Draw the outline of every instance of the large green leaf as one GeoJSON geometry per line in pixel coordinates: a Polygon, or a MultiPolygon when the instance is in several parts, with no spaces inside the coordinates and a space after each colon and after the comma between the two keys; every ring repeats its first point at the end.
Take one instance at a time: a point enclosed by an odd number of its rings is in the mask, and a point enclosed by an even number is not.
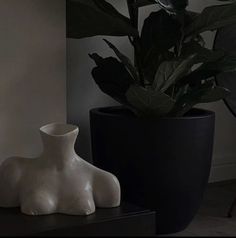
{"type": "Polygon", "coordinates": [[[207,49],[195,43],[191,44],[190,42],[188,46],[183,46],[187,48],[184,48],[182,53],[185,57],[194,52],[197,52],[196,62],[203,63],[201,66],[189,74],[185,75],[178,83],[179,88],[180,87],[188,84],[192,85],[194,84],[198,84],[203,80],[205,80],[215,76],[219,73],[223,72],[227,72],[236,71],[236,57],[231,55],[225,55],[227,54],[223,51],[216,51],[207,49]]]}
{"type": "Polygon", "coordinates": [[[168,13],[172,14],[172,13],[176,14],[177,12],[177,14],[183,12],[188,5],[189,0],[156,0],[156,1],[160,6],[161,7],[167,11],[168,13]]]}
{"type": "Polygon", "coordinates": [[[100,57],[98,54],[91,54],[90,57],[94,60],[97,65],[92,71],[92,75],[96,83],[99,87],[101,91],[110,96],[122,104],[127,104],[126,93],[130,86],[130,85],[134,83],[134,80],[126,69],[124,65],[117,60],[117,59],[113,57],[105,58],[100,57]]]}
{"type": "Polygon", "coordinates": [[[227,89],[223,87],[221,87],[215,86],[210,89],[205,91],[205,92],[200,99],[199,103],[208,103],[217,101],[225,98],[230,95],[230,91],[227,89]]]}
{"type": "Polygon", "coordinates": [[[201,46],[198,42],[192,41],[183,45],[182,53],[182,57],[186,58],[194,54],[195,52],[196,56],[195,59],[195,63],[203,63],[203,65],[199,65],[199,67],[192,72],[188,74],[184,75],[178,83],[178,87],[180,87],[189,84],[195,84],[201,82],[201,80],[204,80],[214,76],[219,72],[219,70],[223,65],[215,67],[210,69],[211,64],[213,67],[217,61],[221,61],[225,55],[225,52],[221,51],[219,51],[211,50],[201,46]],[[209,68],[208,68],[204,66],[209,65],[209,68]]]}
{"type": "Polygon", "coordinates": [[[137,0],[135,6],[140,7],[141,7],[153,4],[157,4],[168,11],[172,12],[181,10],[185,9],[188,3],[188,0],[137,0]]]}
{"type": "Polygon", "coordinates": [[[197,54],[195,59],[196,61],[196,63],[200,63],[213,62],[218,60],[224,56],[226,52],[222,51],[211,50],[200,45],[198,42],[194,41],[190,41],[190,42],[183,44],[181,55],[181,57],[183,57],[185,58],[190,56],[194,54],[197,54]]]}
{"type": "Polygon", "coordinates": [[[116,55],[124,65],[130,73],[134,79],[134,80],[138,82],[139,81],[139,77],[136,69],[128,57],[121,53],[112,43],[105,39],[104,40],[108,45],[114,52],[116,55]]]}
{"type": "Polygon", "coordinates": [[[162,62],[166,60],[170,60],[173,54],[167,50],[170,49],[178,43],[181,37],[180,26],[179,22],[168,15],[164,10],[159,10],[161,11],[151,13],[149,17],[145,21],[142,30],[141,37],[140,41],[142,50],[141,51],[143,66],[145,74],[147,80],[151,83],[153,82],[156,71],[158,67],[162,62]]]}
{"type": "Polygon", "coordinates": [[[200,83],[201,83],[202,80],[206,80],[212,78],[218,74],[220,72],[217,70],[213,70],[205,69],[201,67],[187,75],[180,80],[177,85],[179,87],[183,87],[187,85],[196,85],[200,83]]]}
{"type": "Polygon", "coordinates": [[[176,61],[165,61],[159,66],[157,72],[156,72],[154,80],[152,86],[154,90],[161,90],[161,89],[169,79],[172,75],[178,66],[179,66],[180,62],[176,61]]]}
{"type": "Polygon", "coordinates": [[[219,60],[204,63],[203,65],[196,70],[182,78],[180,82],[179,80],[179,86],[182,86],[188,84],[198,84],[203,80],[213,77],[222,72],[232,72],[236,71],[236,57],[231,55],[226,55],[223,57],[219,58],[219,60]]]}
{"type": "Polygon", "coordinates": [[[185,35],[188,36],[192,35],[196,35],[203,32],[211,30],[215,30],[224,26],[236,23],[236,4],[226,4],[224,5],[211,6],[206,8],[205,8],[201,14],[197,17],[193,23],[186,27],[185,31],[185,35]]]}
{"type": "Polygon", "coordinates": [[[214,62],[209,62],[203,65],[202,68],[202,69],[209,70],[215,70],[219,72],[232,72],[236,71],[236,56],[228,54],[218,60],[214,62]]]}
{"type": "Polygon", "coordinates": [[[167,52],[164,52],[160,55],[154,55],[153,53],[153,57],[152,57],[149,62],[144,68],[145,79],[151,84],[154,82],[156,74],[157,74],[157,70],[163,62],[168,61],[170,61],[174,59],[175,57],[174,53],[170,51],[165,51],[167,52]]]}
{"type": "Polygon", "coordinates": [[[162,88],[161,89],[162,92],[164,92],[169,89],[169,87],[176,83],[184,76],[190,72],[192,67],[196,64],[196,54],[190,56],[186,59],[175,62],[176,61],[170,62],[168,63],[172,66],[168,68],[171,70],[171,73],[169,73],[169,77],[166,79],[164,84],[162,88]]]}
{"type": "Polygon", "coordinates": [[[156,4],[156,1],[154,0],[137,0],[135,4],[136,7],[142,7],[154,4],[156,4]]]}
{"type": "MultiPolygon", "coordinates": [[[[157,12],[151,13],[151,15],[145,20],[141,36],[142,53],[143,57],[143,65],[146,78],[150,83],[152,83],[158,67],[163,61],[168,61],[173,60],[175,54],[169,50],[171,50],[180,43],[181,35],[181,25],[179,21],[175,18],[167,13],[163,10],[157,12]]],[[[191,24],[198,15],[197,13],[191,12],[187,11],[189,12],[185,12],[185,18],[184,16],[185,25],[191,24]]]]}
{"type": "Polygon", "coordinates": [[[196,88],[194,88],[187,93],[182,96],[177,102],[172,112],[171,113],[172,116],[182,116],[190,110],[191,108],[200,103],[205,103],[214,102],[223,99],[229,95],[230,91],[227,89],[213,85],[211,81],[210,84],[201,85],[200,87],[196,88]]]}
{"type": "Polygon", "coordinates": [[[178,21],[168,15],[164,10],[161,10],[156,12],[152,12],[148,18],[144,22],[141,35],[141,40],[140,38],[142,49],[142,54],[144,59],[143,62],[144,66],[150,64],[153,58],[158,58],[160,54],[161,54],[176,45],[180,38],[181,37],[180,24],[178,21]]]}
{"type": "Polygon", "coordinates": [[[138,113],[140,116],[149,117],[157,117],[165,115],[171,111],[175,103],[175,101],[170,97],[164,93],[159,92],[154,90],[150,88],[149,89],[141,87],[142,86],[136,85],[131,85],[129,89],[126,94],[127,99],[130,105],[135,108],[138,113]]]}
{"type": "Polygon", "coordinates": [[[118,12],[111,4],[104,0],[67,0],[67,37],[72,38],[79,38],[90,37],[98,35],[121,36],[138,36],[138,31],[132,27],[129,19],[118,12]]]}
{"type": "Polygon", "coordinates": [[[198,51],[193,51],[185,52],[187,56],[183,59],[168,61],[163,62],[159,67],[156,73],[153,83],[152,87],[156,90],[160,90],[162,92],[166,92],[171,86],[175,85],[176,90],[188,83],[188,76],[192,74],[191,69],[194,65],[199,63],[200,62],[209,61],[214,59],[218,59],[218,58],[223,55],[221,54],[210,52],[206,49],[205,50],[201,49],[203,51],[198,54],[196,52],[198,51]],[[184,81],[185,83],[181,82],[184,81]]]}

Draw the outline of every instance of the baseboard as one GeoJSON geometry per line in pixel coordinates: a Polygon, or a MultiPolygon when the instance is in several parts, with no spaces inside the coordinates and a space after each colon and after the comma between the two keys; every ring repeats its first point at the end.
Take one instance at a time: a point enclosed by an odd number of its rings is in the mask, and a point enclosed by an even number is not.
{"type": "Polygon", "coordinates": [[[234,163],[216,164],[212,166],[210,176],[209,183],[217,182],[222,181],[236,179],[236,162],[234,163]]]}

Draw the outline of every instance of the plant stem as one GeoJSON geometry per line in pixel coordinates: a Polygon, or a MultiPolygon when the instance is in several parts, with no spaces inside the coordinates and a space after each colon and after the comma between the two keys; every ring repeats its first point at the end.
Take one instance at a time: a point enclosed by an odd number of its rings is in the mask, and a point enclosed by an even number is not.
{"type": "Polygon", "coordinates": [[[130,17],[131,23],[134,28],[138,29],[138,9],[139,8],[135,7],[136,0],[127,0],[127,3],[130,17]]]}
{"type": "MultiPolygon", "coordinates": [[[[140,40],[139,36],[132,38],[131,44],[133,45],[134,49],[134,54],[135,64],[138,70],[139,75],[140,83],[142,86],[145,86],[144,75],[142,71],[142,66],[140,58],[140,51],[141,47],[140,44],[140,40]]],[[[139,11],[137,6],[135,6],[135,4],[137,0],[127,0],[127,3],[129,11],[130,18],[132,26],[138,30],[138,25],[139,11]]]]}
{"type": "Polygon", "coordinates": [[[181,37],[179,41],[177,46],[176,47],[176,56],[179,57],[180,57],[181,53],[182,53],[182,49],[185,35],[184,31],[185,27],[185,16],[184,14],[182,15],[178,15],[177,18],[177,22],[178,20],[181,25],[181,37]]]}

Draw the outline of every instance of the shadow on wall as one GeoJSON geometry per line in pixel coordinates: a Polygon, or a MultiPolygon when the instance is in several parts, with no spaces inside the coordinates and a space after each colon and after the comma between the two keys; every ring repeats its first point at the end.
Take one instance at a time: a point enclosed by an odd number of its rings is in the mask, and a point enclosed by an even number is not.
{"type": "Polygon", "coordinates": [[[76,152],[82,157],[86,160],[91,161],[92,159],[91,153],[90,136],[89,110],[96,107],[100,107],[112,105],[116,105],[117,103],[109,97],[103,93],[101,91],[96,84],[93,79],[91,75],[91,70],[95,65],[91,59],[89,58],[88,54],[92,52],[98,52],[104,56],[108,56],[112,54],[106,47],[103,42],[101,37],[95,37],[92,39],[88,39],[76,40],[68,39],[67,49],[68,51],[68,83],[67,88],[68,94],[67,99],[68,107],[68,123],[78,125],[80,130],[78,138],[76,144],[76,152]]]}
{"type": "MultiPolygon", "coordinates": [[[[73,39],[68,39],[67,44],[67,68],[68,72],[67,79],[68,79],[67,86],[67,107],[68,123],[79,125],[80,131],[76,145],[76,152],[87,161],[92,161],[90,138],[89,110],[93,108],[106,106],[117,105],[117,103],[109,97],[101,92],[101,91],[95,83],[91,75],[91,71],[95,64],[88,56],[89,53],[97,52],[104,57],[114,56],[113,51],[109,49],[102,39],[105,38],[109,40],[113,43],[124,53],[131,58],[133,53],[128,40],[127,37],[108,37],[104,36],[100,37],[87,38],[79,40],[73,39]]],[[[126,1],[107,0],[112,4],[122,13],[128,16],[126,1]]]]}

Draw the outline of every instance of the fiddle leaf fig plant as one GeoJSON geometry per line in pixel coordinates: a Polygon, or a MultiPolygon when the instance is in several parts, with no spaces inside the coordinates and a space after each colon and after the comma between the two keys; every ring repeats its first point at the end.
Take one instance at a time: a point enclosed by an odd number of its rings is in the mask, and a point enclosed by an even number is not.
{"type": "Polygon", "coordinates": [[[92,76],[101,90],[134,112],[137,116],[142,117],[156,118],[166,116],[184,116],[191,108],[200,103],[207,103],[223,99],[229,95],[229,89],[217,86],[215,82],[215,76],[222,72],[236,71],[236,56],[230,55],[223,51],[217,51],[206,47],[202,32],[213,31],[231,24],[236,24],[236,1],[217,0],[222,4],[207,7],[200,13],[187,10],[189,0],[126,0],[129,13],[129,18],[123,15],[105,0],[70,0],[68,5],[67,20],[70,26],[67,31],[68,37],[81,38],[99,35],[108,36],[127,36],[134,51],[134,61],[130,59],[111,42],[104,38],[105,44],[113,51],[116,57],[103,57],[95,53],[89,55],[96,65],[92,72],[92,76]],[[139,9],[152,4],[156,10],[145,19],[141,32],[138,31],[139,9]]]}

